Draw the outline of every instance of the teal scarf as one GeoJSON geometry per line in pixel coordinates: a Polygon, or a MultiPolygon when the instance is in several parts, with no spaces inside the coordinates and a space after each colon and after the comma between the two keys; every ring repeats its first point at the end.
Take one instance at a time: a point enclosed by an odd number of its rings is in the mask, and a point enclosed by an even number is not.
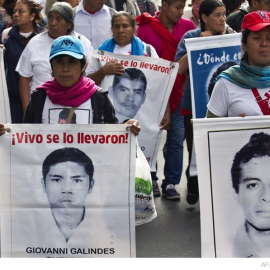
{"type": "Polygon", "coordinates": [[[243,88],[249,89],[254,88],[265,88],[270,87],[270,66],[265,67],[255,66],[249,66],[247,62],[247,56],[244,56],[240,62],[240,66],[238,65],[233,66],[226,70],[221,73],[217,78],[217,80],[222,77],[243,88]]]}
{"type": "MultiPolygon", "coordinates": [[[[134,36],[132,39],[131,46],[131,55],[136,55],[143,56],[144,54],[144,44],[139,38],[134,36]]],[[[103,42],[98,48],[98,50],[105,51],[113,53],[115,45],[116,44],[114,38],[110,38],[103,42]]]]}

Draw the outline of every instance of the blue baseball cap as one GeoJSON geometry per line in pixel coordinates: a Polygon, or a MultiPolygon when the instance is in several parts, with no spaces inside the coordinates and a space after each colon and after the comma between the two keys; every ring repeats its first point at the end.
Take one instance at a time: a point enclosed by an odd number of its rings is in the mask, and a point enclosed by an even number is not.
{"type": "Polygon", "coordinates": [[[84,47],[82,43],[78,38],[74,36],[66,35],[67,36],[62,36],[54,40],[54,41],[51,47],[50,54],[50,60],[55,57],[59,55],[68,55],[73,57],[77,59],[82,59],[85,55],[85,51],[84,47]]]}

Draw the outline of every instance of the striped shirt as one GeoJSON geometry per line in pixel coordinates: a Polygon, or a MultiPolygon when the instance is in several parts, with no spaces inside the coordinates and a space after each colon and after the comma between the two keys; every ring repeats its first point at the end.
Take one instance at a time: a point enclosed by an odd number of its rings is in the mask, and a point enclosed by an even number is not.
{"type": "Polygon", "coordinates": [[[141,13],[142,14],[146,12],[152,14],[150,15],[154,16],[156,11],[158,11],[158,9],[154,1],[150,0],[137,0],[137,3],[141,13]]]}

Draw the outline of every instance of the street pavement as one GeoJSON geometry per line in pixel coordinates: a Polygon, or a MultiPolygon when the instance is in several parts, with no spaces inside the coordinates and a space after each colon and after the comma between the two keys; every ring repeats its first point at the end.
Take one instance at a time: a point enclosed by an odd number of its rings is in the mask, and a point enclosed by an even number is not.
{"type": "MultiPolygon", "coordinates": [[[[176,190],[180,193],[181,197],[180,201],[172,201],[165,198],[167,197],[155,197],[155,203],[157,211],[157,218],[147,224],[141,225],[136,227],[136,248],[137,258],[201,258],[200,225],[200,211],[199,202],[194,205],[189,205],[186,201],[186,196],[187,192],[186,187],[186,177],[184,173],[188,163],[188,157],[186,145],[184,145],[184,151],[183,172],[180,184],[176,186],[176,190]]],[[[164,131],[158,154],[158,179],[159,187],[164,177],[163,173],[164,161],[162,150],[166,139],[166,131],[164,131]]]]}

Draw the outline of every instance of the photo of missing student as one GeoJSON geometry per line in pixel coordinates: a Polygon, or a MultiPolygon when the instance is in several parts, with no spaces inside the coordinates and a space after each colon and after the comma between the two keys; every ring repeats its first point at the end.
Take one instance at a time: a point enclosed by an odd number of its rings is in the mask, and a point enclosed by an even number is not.
{"type": "Polygon", "coordinates": [[[240,130],[217,132],[209,132],[209,149],[212,198],[213,223],[216,257],[257,258],[268,258],[270,255],[270,179],[269,175],[270,173],[270,133],[269,129],[254,129],[250,130],[240,130]]]}
{"type": "Polygon", "coordinates": [[[147,92],[146,94],[147,82],[146,77],[142,71],[136,68],[127,68],[122,75],[115,75],[114,77],[112,86],[109,89],[110,97],[112,99],[116,114],[116,116],[121,124],[125,119],[132,119],[134,118],[144,102],[146,98],[147,92]]]}
{"type": "Polygon", "coordinates": [[[91,114],[92,114],[90,103],[86,102],[87,104],[84,109],[80,108],[59,108],[59,104],[54,109],[44,110],[44,113],[43,117],[46,118],[48,117],[48,123],[51,124],[90,124],[92,119],[91,114]]]}
{"type": "Polygon", "coordinates": [[[140,136],[138,138],[139,145],[148,161],[152,172],[156,170],[156,163],[157,155],[162,134],[160,123],[162,122],[172,88],[174,84],[178,69],[178,63],[171,62],[163,59],[143,56],[131,55],[123,55],[106,52],[94,51],[92,56],[93,64],[98,70],[108,62],[113,60],[123,64],[125,71],[121,76],[117,75],[106,75],[99,86],[105,91],[108,91],[108,95],[115,109],[115,113],[120,123],[127,119],[135,119],[139,121],[141,128],[140,136]]]}
{"type": "Polygon", "coordinates": [[[135,257],[135,209],[134,202],[135,168],[130,164],[135,164],[135,140],[129,138],[125,125],[71,125],[66,130],[66,125],[10,125],[13,133],[0,136],[0,150],[6,158],[0,160],[2,164],[0,174],[2,180],[0,205],[1,223],[1,257],[26,257],[30,258],[53,257],[135,257]]]}

